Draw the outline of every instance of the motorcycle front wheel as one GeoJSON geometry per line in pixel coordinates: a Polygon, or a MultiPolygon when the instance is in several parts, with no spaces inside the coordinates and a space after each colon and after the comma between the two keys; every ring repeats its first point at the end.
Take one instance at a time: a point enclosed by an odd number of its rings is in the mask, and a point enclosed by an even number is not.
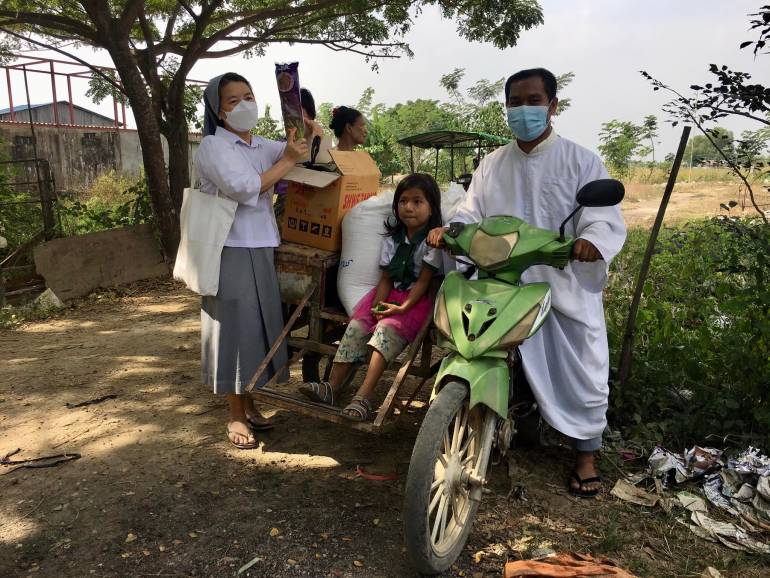
{"type": "Polygon", "coordinates": [[[495,432],[496,414],[480,403],[470,411],[468,387],[463,383],[448,382],[431,405],[425,417],[415,442],[406,482],[403,514],[405,543],[409,555],[416,569],[423,575],[434,575],[446,571],[460,555],[470,532],[481,498],[495,432]]]}

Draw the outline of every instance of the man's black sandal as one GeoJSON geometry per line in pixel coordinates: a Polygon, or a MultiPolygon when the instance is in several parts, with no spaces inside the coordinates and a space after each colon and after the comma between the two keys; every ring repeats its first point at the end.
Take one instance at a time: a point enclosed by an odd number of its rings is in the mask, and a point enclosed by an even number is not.
{"type": "Polygon", "coordinates": [[[600,492],[600,488],[589,490],[584,490],[581,488],[585,485],[595,483],[601,483],[602,479],[598,476],[582,479],[578,475],[574,470],[570,475],[568,483],[568,489],[570,494],[576,497],[583,498],[595,498],[600,492]],[[572,486],[572,482],[573,480],[577,482],[579,487],[577,489],[572,486]]]}

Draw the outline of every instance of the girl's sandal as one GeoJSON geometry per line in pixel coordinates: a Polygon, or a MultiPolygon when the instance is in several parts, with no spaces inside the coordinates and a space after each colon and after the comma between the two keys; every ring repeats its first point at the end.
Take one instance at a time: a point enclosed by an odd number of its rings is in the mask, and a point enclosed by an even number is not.
{"type": "Polygon", "coordinates": [[[342,410],[342,415],[351,421],[362,422],[369,420],[373,411],[371,403],[367,398],[359,395],[357,395],[352,398],[350,403],[342,410]]]}
{"type": "Polygon", "coordinates": [[[299,386],[299,391],[305,396],[313,401],[324,404],[334,406],[335,404],[335,400],[334,391],[330,383],[326,381],[320,382],[309,382],[299,386]]]}

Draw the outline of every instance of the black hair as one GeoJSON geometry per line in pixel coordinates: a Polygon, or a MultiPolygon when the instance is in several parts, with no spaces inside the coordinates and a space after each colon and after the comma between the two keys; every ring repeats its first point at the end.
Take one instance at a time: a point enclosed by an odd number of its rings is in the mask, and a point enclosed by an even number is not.
{"type": "Polygon", "coordinates": [[[392,236],[403,230],[405,226],[398,216],[398,210],[399,200],[404,191],[413,188],[421,189],[432,211],[427,224],[429,230],[443,226],[443,222],[441,210],[441,193],[438,185],[434,178],[430,175],[425,173],[412,173],[401,180],[397,186],[394,195],[392,206],[392,215],[385,222],[386,231],[385,236],[392,236]],[[395,217],[395,222],[391,219],[395,217]]]}
{"type": "Polygon", "coordinates": [[[307,113],[311,121],[316,119],[316,108],[314,99],[311,92],[305,88],[300,88],[300,94],[301,106],[307,113]]]}
{"type": "Polygon", "coordinates": [[[519,71],[508,78],[505,85],[505,97],[506,103],[508,102],[511,83],[534,77],[538,77],[542,79],[549,101],[555,99],[557,92],[557,84],[556,77],[548,70],[544,68],[534,68],[519,71]]]}
{"type": "MultiPolygon", "coordinates": [[[[251,86],[248,80],[240,74],[230,72],[224,74],[220,79],[218,86],[218,94],[220,101],[220,110],[221,108],[221,91],[226,85],[235,82],[241,82],[246,84],[251,90],[251,86]]],[[[224,121],[218,116],[220,111],[216,111],[217,123],[218,126],[224,127],[224,121]]]]}
{"type": "Polygon", "coordinates": [[[355,123],[358,118],[362,116],[362,113],[355,109],[344,106],[340,106],[333,109],[332,114],[332,118],[329,127],[338,139],[342,136],[347,125],[355,123]]]}

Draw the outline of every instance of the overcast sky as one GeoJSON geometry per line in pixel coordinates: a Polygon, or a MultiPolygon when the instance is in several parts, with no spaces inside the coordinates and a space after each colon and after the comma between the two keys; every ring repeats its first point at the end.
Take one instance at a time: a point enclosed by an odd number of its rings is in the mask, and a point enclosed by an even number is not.
{"type": "MultiPolygon", "coordinates": [[[[545,24],[522,34],[517,47],[501,51],[487,44],[469,42],[457,36],[454,23],[443,19],[435,9],[427,8],[416,20],[407,40],[416,54],[412,59],[381,60],[379,72],[374,72],[361,56],[333,52],[320,46],[271,46],[264,57],[252,59],[232,58],[200,62],[189,76],[203,81],[228,69],[242,74],[252,81],[261,110],[267,102],[273,111],[279,110],[274,73],[274,62],[300,61],[300,84],[312,90],[317,102],[329,101],[338,104],[355,104],[366,86],[375,88],[375,101],[389,105],[419,98],[446,100],[447,96],[439,84],[440,77],[457,67],[466,69],[465,88],[481,78],[496,80],[523,68],[543,66],[557,74],[574,71],[575,79],[562,95],[572,98],[572,107],[556,121],[558,133],[595,150],[601,123],[616,119],[640,122],[645,115],[656,114],[662,120],[661,107],[667,96],[653,91],[637,71],[642,69],[681,89],[709,79],[708,66],[712,61],[752,73],[756,81],[770,85],[770,54],[755,61],[750,50],[737,50],[740,42],[757,36],[748,30],[748,15],[765,2],[736,0],[541,0],[545,24]]],[[[675,150],[680,130],[666,127],[661,130],[661,151],[668,152],[675,150]]],[[[82,48],[78,53],[93,62],[111,64],[107,57],[82,48]]],[[[32,102],[44,100],[45,87],[35,79],[32,102]]],[[[0,82],[0,106],[7,107],[7,89],[0,82]]],[[[14,102],[23,102],[23,85],[14,87],[14,102]]],[[[725,123],[737,132],[750,126],[742,123],[725,123]]],[[[111,105],[101,108],[111,116],[111,105]]],[[[67,93],[62,86],[59,97],[67,93]]]]}

